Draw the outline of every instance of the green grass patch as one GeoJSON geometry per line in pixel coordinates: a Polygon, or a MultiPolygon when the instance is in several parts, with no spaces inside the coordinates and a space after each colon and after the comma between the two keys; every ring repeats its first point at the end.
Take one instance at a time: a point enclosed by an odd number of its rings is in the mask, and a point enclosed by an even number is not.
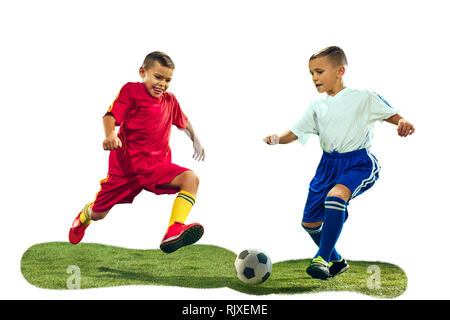
{"type": "Polygon", "coordinates": [[[91,243],[72,244],[63,242],[52,242],[34,245],[24,253],[21,262],[21,270],[25,279],[36,287],[50,289],[67,289],[76,284],[74,269],[79,270],[79,285],[81,289],[132,285],[153,285],[195,288],[218,288],[227,287],[240,292],[253,295],[286,294],[294,294],[336,291],[350,291],[382,298],[393,298],[403,294],[407,286],[407,276],[398,266],[382,262],[348,261],[350,268],[346,273],[324,281],[310,278],[305,271],[309,263],[309,259],[283,261],[273,264],[272,274],[267,281],[259,285],[246,285],[238,280],[234,272],[235,253],[221,247],[209,245],[194,245],[182,248],[172,254],[165,254],[158,249],[150,250],[130,249],[91,243]]]}

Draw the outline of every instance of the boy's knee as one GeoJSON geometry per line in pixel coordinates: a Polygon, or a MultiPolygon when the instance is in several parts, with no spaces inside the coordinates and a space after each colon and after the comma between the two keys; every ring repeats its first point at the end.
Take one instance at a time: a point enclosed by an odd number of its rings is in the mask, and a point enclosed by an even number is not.
{"type": "Polygon", "coordinates": [[[336,197],[348,202],[351,196],[351,192],[349,188],[343,185],[339,185],[338,183],[327,195],[327,197],[336,197]]]}
{"type": "Polygon", "coordinates": [[[196,186],[198,186],[200,181],[198,175],[193,171],[188,171],[186,174],[186,179],[185,181],[196,186]]]}
{"type": "Polygon", "coordinates": [[[302,226],[305,228],[316,228],[320,227],[323,223],[323,221],[320,221],[316,222],[302,222],[302,226]]]}

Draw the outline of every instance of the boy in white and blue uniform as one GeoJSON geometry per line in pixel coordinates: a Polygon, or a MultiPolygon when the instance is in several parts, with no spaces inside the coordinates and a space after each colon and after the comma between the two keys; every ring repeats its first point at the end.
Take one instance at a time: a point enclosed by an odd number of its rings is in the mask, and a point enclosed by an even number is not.
{"type": "Polygon", "coordinates": [[[370,152],[374,126],[376,121],[385,121],[397,125],[398,134],[404,138],[414,132],[414,126],[399,115],[397,110],[393,108],[379,95],[373,91],[345,88],[343,81],[347,60],[342,48],[332,46],[319,51],[310,58],[309,66],[313,81],[319,93],[327,93],[326,98],[311,103],[302,117],[293,126],[290,130],[280,135],[270,135],[263,139],[268,144],[285,144],[297,140],[304,144],[310,134],[318,134],[323,154],[315,175],[309,186],[309,192],[303,215],[302,226],[310,235],[319,248],[306,272],[314,278],[326,279],[348,270],[348,264],[336,251],[335,246],[348,215],[347,206],[349,201],[372,187],[377,179],[380,167],[376,158],[370,152]]]}

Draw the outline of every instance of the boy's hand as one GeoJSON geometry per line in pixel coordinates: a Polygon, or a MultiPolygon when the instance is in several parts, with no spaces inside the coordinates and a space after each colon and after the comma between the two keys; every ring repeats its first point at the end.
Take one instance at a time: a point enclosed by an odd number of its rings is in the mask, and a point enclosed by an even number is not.
{"type": "Polygon", "coordinates": [[[103,149],[106,150],[114,150],[122,147],[122,143],[120,139],[117,136],[115,132],[114,132],[107,136],[103,142],[103,149]]]}
{"type": "Polygon", "coordinates": [[[188,121],[188,123],[187,128],[183,130],[187,136],[191,139],[193,143],[194,153],[193,158],[196,160],[200,161],[200,160],[204,161],[205,157],[205,152],[198,138],[194,132],[192,128],[192,124],[188,121]]]}
{"type": "Polygon", "coordinates": [[[200,143],[200,142],[196,136],[194,136],[193,143],[194,153],[193,158],[196,160],[200,161],[200,160],[204,161],[205,157],[205,152],[203,148],[200,143]]]}
{"type": "Polygon", "coordinates": [[[414,133],[415,129],[413,125],[411,123],[404,119],[400,119],[397,127],[398,135],[402,137],[405,137],[414,133]]]}
{"type": "Polygon", "coordinates": [[[264,138],[263,141],[269,145],[274,145],[279,144],[279,136],[275,134],[271,134],[273,135],[270,135],[264,138]]]}

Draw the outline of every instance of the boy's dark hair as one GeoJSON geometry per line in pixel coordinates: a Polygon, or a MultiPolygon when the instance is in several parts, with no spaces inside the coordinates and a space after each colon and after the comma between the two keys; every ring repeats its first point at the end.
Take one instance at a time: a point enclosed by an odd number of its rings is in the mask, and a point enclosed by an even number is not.
{"type": "Polygon", "coordinates": [[[166,54],[163,52],[157,51],[153,51],[155,52],[152,52],[146,56],[142,65],[142,67],[146,70],[151,67],[152,67],[155,61],[159,62],[162,66],[167,67],[173,69],[175,69],[175,65],[171,58],[166,54]]]}
{"type": "Polygon", "coordinates": [[[330,62],[335,66],[342,65],[346,66],[347,64],[347,60],[346,56],[344,52],[340,47],[335,46],[331,46],[326,48],[325,48],[312,55],[309,60],[310,61],[317,58],[327,56],[330,62]]]}

